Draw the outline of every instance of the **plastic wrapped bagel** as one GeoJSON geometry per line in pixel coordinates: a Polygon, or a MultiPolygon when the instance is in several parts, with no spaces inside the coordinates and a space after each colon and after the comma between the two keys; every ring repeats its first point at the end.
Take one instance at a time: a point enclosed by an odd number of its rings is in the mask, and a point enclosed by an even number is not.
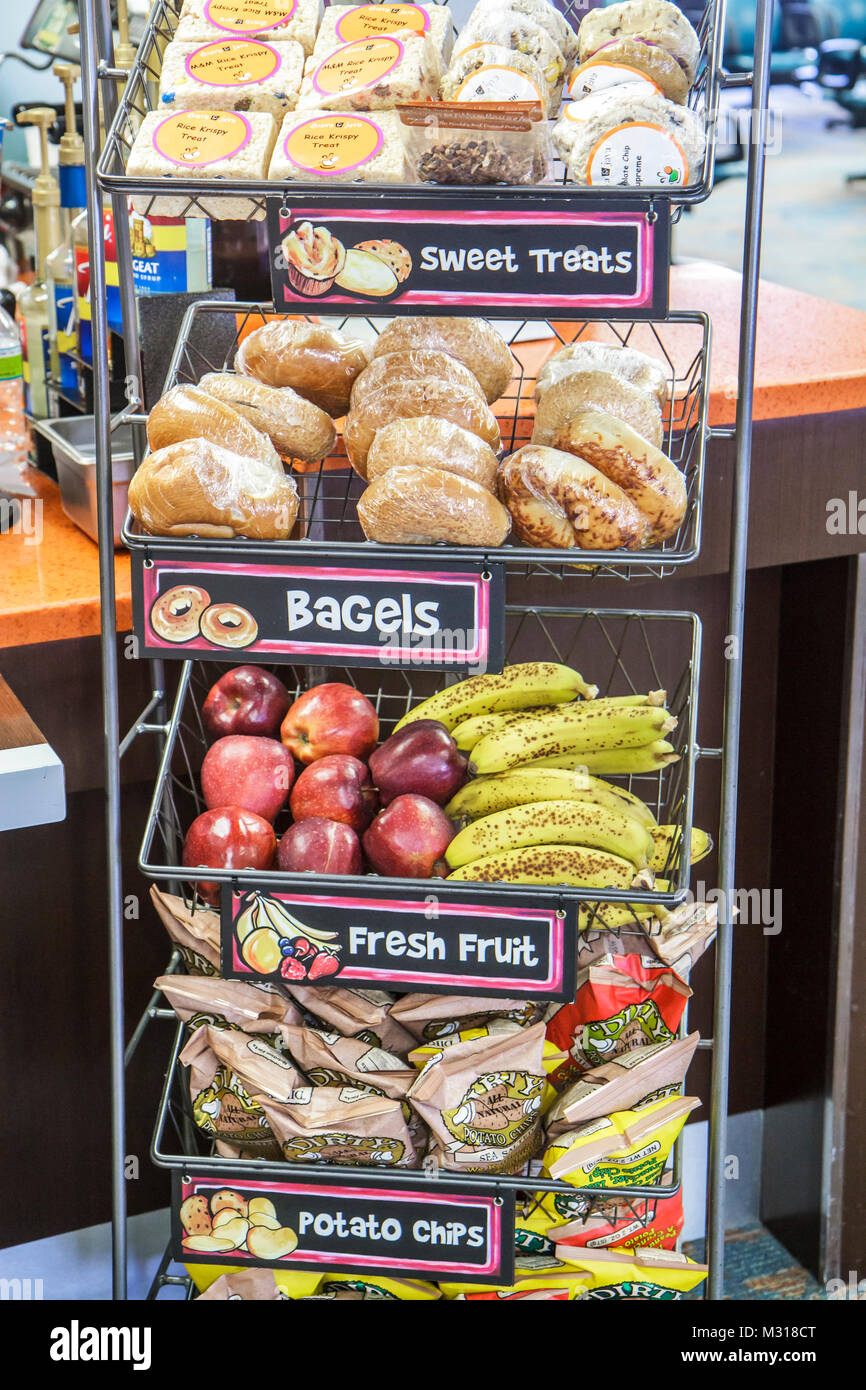
{"type": "Polygon", "coordinates": [[[342,416],[348,408],[352,385],[369,360],[365,345],[338,331],[324,326],[286,318],[270,320],[244,338],[236,354],[235,364],[237,371],[273,387],[289,387],[334,417],[342,416]]]}
{"type": "Polygon", "coordinates": [[[408,349],[378,355],[356,380],[352,388],[351,405],[353,410],[358,409],[372,394],[392,381],[403,380],[414,380],[423,381],[433,378],[453,384],[483,397],[480,385],[473,373],[457,359],[442,351],[430,349],[408,349]]]}
{"type": "Polygon", "coordinates": [[[557,349],[544,363],[539,371],[535,387],[535,400],[540,400],[548,388],[565,378],[586,371],[601,370],[616,376],[653,395],[661,407],[665,406],[669,397],[668,371],[663,364],[651,356],[631,347],[603,343],[587,338],[580,338],[557,349]]]}
{"type": "Polygon", "coordinates": [[[461,426],[451,421],[431,416],[417,416],[395,420],[377,431],[369,450],[366,463],[367,479],[372,482],[394,468],[410,463],[427,468],[435,468],[467,478],[490,491],[494,491],[498,464],[497,455],[488,444],[461,426]]]}
{"type": "Polygon", "coordinates": [[[199,381],[199,389],[230,407],[269,438],[282,457],[299,459],[303,461],[317,461],[332,453],[336,443],[336,430],[332,419],[328,414],[290,388],[275,388],[236,373],[208,373],[199,381]]]}
{"type": "Polygon", "coordinates": [[[356,472],[365,478],[367,456],[377,431],[395,419],[432,415],[460,425],[483,440],[495,451],[500,447],[499,423],[479,393],[433,378],[425,381],[411,380],[394,380],[370,394],[357,409],[353,408],[347,417],[344,430],[344,439],[348,456],[356,472]]]}
{"type": "Polygon", "coordinates": [[[211,539],[224,539],[236,536],[267,540],[288,538],[298,512],[298,492],[293,479],[257,460],[237,454],[208,440],[197,438],[164,447],[146,457],[129,484],[129,507],[144,531],[151,535],[196,536],[211,539]]]}
{"type": "Polygon", "coordinates": [[[627,423],[642,437],[658,448],[663,440],[662,415],[657,399],[642,389],[606,371],[592,370],[566,377],[546,390],[538,404],[532,438],[532,443],[563,448],[568,446],[558,441],[567,438],[569,422],[582,411],[591,410],[613,416],[627,423]]]}
{"type": "Polygon", "coordinates": [[[509,512],[489,491],[470,479],[444,470],[408,464],[390,469],[367,487],[357,505],[358,515],[367,538],[381,543],[404,544],[434,544],[442,542],[473,547],[497,547],[505,541],[511,528],[509,512]]]}
{"type": "Polygon", "coordinates": [[[611,550],[615,549],[637,550],[647,543],[649,527],[646,517],[618,486],[581,458],[553,448],[531,444],[523,447],[503,462],[499,475],[500,494],[511,514],[516,540],[538,548],[611,550]]]}
{"type": "Polygon", "coordinates": [[[429,349],[441,351],[463,363],[479,382],[489,405],[501,398],[513,376],[516,365],[507,344],[498,331],[484,319],[468,317],[407,316],[395,319],[381,332],[372,352],[375,359],[385,353],[408,349],[429,349]]]}
{"type": "Polygon", "coordinates": [[[214,398],[201,389],[186,385],[178,385],[167,391],[150,412],[147,425],[148,444],[153,451],[190,439],[204,439],[255,461],[282,476],[283,467],[279,456],[269,438],[252,425],[229,405],[214,398]]]}

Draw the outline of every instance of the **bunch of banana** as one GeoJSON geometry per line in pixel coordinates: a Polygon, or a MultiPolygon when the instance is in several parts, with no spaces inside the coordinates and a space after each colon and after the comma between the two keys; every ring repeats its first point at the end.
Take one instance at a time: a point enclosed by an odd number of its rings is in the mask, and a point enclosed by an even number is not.
{"type": "MultiPolygon", "coordinates": [[[[655,873],[663,873],[667,871],[670,863],[675,861],[679,857],[682,838],[680,827],[672,825],[655,825],[650,831],[655,847],[648,863],[655,873]]],[[[689,863],[694,865],[707,856],[713,849],[713,842],[708,833],[697,828],[693,828],[691,833],[689,863]]]]}
{"type": "Polygon", "coordinates": [[[586,888],[607,888],[652,887],[652,875],[645,870],[636,873],[634,864],[621,856],[600,850],[572,844],[545,844],[503,850],[474,860],[453,871],[448,877],[448,881],[506,882],[519,884],[564,885],[586,888]]]}
{"type": "Polygon", "coordinates": [[[436,719],[452,731],[463,722],[477,716],[563,705],[576,700],[593,701],[598,693],[598,687],[587,683],[578,672],[567,666],[551,662],[536,661],[506,666],[500,674],[488,674],[471,677],[437,693],[408,712],[396,725],[395,732],[417,719],[436,719]]]}
{"type": "Polygon", "coordinates": [[[677,721],[662,704],[624,704],[594,700],[552,710],[530,712],[504,727],[486,734],[472,749],[469,768],[471,775],[482,776],[497,773],[528,762],[567,755],[616,754],[613,770],[619,773],[622,765],[620,755],[629,750],[641,749],[661,739],[676,727],[677,721]]]}
{"type": "Polygon", "coordinates": [[[526,764],[502,773],[468,781],[445,806],[445,813],[453,820],[473,820],[500,811],[533,803],[555,800],[593,803],[628,816],[650,829],[656,826],[656,819],[649,807],[632,792],[586,773],[580,765],[573,770],[550,768],[539,769],[535,764],[526,764]]]}

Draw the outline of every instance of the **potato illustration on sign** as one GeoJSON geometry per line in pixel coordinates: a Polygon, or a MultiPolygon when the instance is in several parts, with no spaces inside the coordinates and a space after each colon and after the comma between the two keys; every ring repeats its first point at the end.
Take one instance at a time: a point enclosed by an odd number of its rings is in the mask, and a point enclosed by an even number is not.
{"type": "Polygon", "coordinates": [[[223,1254],[233,1251],[244,1251],[259,1260],[278,1260],[293,1252],[299,1243],[295,1230],[280,1225],[274,1205],[269,1198],[257,1196],[248,1200],[235,1190],[223,1189],[213,1194],[209,1200],[203,1193],[186,1197],[180,1208],[180,1218],[184,1233],[183,1243],[186,1250],[206,1254],[223,1254]]]}

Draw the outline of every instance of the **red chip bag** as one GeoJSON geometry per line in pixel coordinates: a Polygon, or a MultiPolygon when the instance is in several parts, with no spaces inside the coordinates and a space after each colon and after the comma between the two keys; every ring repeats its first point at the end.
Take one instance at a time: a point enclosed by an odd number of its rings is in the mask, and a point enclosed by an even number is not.
{"type": "Polygon", "coordinates": [[[603,1200],[591,1199],[586,1214],[559,1226],[554,1225],[547,1231],[547,1237],[556,1244],[594,1249],[654,1247],[674,1251],[683,1226],[683,1207],[681,1186],[671,1189],[672,1172],[668,1171],[659,1185],[658,1195],[648,1199],[627,1199],[615,1195],[603,1200]]]}

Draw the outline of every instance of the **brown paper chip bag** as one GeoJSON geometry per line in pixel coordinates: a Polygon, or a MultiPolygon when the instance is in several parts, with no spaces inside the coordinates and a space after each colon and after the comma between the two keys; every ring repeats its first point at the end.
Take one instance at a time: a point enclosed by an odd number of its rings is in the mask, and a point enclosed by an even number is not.
{"type": "Polygon", "coordinates": [[[414,1043],[414,1038],[390,1015],[394,996],[381,991],[328,987],[320,988],[287,984],[287,990],[301,1006],[316,1018],[345,1037],[357,1037],[405,1058],[414,1043]]]}
{"type": "Polygon", "coordinates": [[[183,898],[166,893],[152,884],[150,891],[150,897],[156,911],[183,960],[187,971],[191,975],[211,977],[221,975],[220,947],[220,926],[219,915],[216,911],[200,908],[194,911],[189,908],[183,898]]]}
{"type": "Polygon", "coordinates": [[[525,1027],[534,1023],[539,1011],[532,1002],[520,999],[490,996],[460,996],[413,993],[398,999],[391,1010],[391,1017],[407,1029],[417,1041],[429,1041],[477,1027],[494,1018],[503,1018],[525,1027]]]}
{"type": "Polygon", "coordinates": [[[717,932],[718,914],[718,903],[687,903],[666,914],[661,922],[647,920],[642,924],[647,931],[650,947],[663,962],[671,967],[680,975],[687,978],[688,972],[713,941],[717,932]]]}
{"type": "Polygon", "coordinates": [[[319,1162],[410,1167],[417,1167],[417,1154],[399,1101],[363,1093],[352,1086],[338,1087],[301,1087],[285,1102],[277,1102],[262,1094],[253,1098],[262,1108],[287,1161],[301,1163],[319,1162]]]}
{"type": "Polygon", "coordinates": [[[316,1086],[330,1086],[350,1084],[359,1090],[402,1100],[417,1076],[415,1069],[398,1056],[359,1038],[345,1038],[340,1033],[283,1024],[279,1030],[283,1044],[310,1082],[316,1086]]]}
{"type": "Polygon", "coordinates": [[[591,1120],[630,1108],[652,1095],[658,1098],[676,1093],[682,1085],[699,1040],[699,1034],[695,1032],[685,1038],[654,1044],[625,1053],[585,1073],[581,1079],[561,1094],[546,1115],[546,1131],[549,1138],[591,1120]]]}
{"type": "Polygon", "coordinates": [[[546,1086],[543,1059],[545,1028],[541,1023],[507,1036],[480,1037],[445,1049],[427,1063],[408,1094],[410,1102],[432,1131],[436,1144],[434,1152],[444,1167],[466,1172],[519,1172],[540,1146],[542,1100],[546,1086]]]}
{"type": "Polygon", "coordinates": [[[181,1063],[189,1067],[189,1083],[194,1121],[203,1134],[253,1146],[273,1139],[267,1120],[259,1104],[251,1096],[231,1067],[221,1062],[211,1046],[211,1039],[219,1036],[219,1031],[205,1026],[195,1030],[180,1055],[181,1063]]]}
{"type": "Polygon", "coordinates": [[[219,1030],[208,1027],[205,1031],[207,1042],[219,1062],[231,1068],[250,1095],[263,1092],[278,1100],[284,1100],[300,1087],[308,1083],[308,1078],[299,1071],[292,1058],[269,1044],[263,1037],[244,1034],[241,1030],[219,1030]]]}
{"type": "Polygon", "coordinates": [[[162,991],[180,1019],[194,1029],[208,1024],[216,1028],[239,1028],[248,1033],[276,1037],[280,1023],[301,1023],[301,1016],[296,1007],[279,992],[265,987],[237,982],[178,975],[164,975],[154,980],[154,986],[162,991]]]}
{"type": "Polygon", "coordinates": [[[272,1270],[253,1268],[245,1270],[227,1273],[221,1276],[194,1301],[286,1301],[286,1295],[280,1292],[272,1270]]]}
{"type": "Polygon", "coordinates": [[[282,1160],[282,1154],[277,1140],[265,1141],[248,1146],[232,1144],[218,1138],[214,1145],[214,1151],[217,1156],[233,1159],[246,1160],[260,1160],[270,1162],[278,1162],[282,1160]]]}

